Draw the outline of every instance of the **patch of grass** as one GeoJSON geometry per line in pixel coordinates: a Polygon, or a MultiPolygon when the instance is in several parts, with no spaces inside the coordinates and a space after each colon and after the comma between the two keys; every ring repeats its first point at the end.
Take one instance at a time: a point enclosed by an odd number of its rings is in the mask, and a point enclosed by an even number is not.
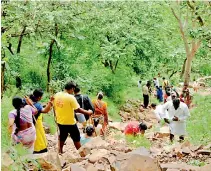
{"type": "Polygon", "coordinates": [[[187,130],[190,141],[194,144],[202,144],[206,145],[206,144],[211,142],[211,96],[201,96],[198,94],[197,93],[194,97],[194,99],[193,104],[197,105],[190,111],[191,115],[191,116],[187,121],[187,130]]]}
{"type": "Polygon", "coordinates": [[[151,144],[149,140],[143,136],[142,135],[136,136],[135,137],[131,135],[128,135],[125,137],[128,144],[133,147],[137,148],[142,146],[148,149],[150,148],[151,144]]]}
{"type": "Polygon", "coordinates": [[[43,114],[43,120],[50,128],[50,132],[53,136],[55,134],[57,130],[57,126],[55,122],[53,113],[52,112],[48,114],[43,114]]]}
{"type": "Polygon", "coordinates": [[[198,160],[191,160],[187,163],[190,165],[196,166],[200,166],[201,167],[205,165],[205,162],[202,162],[198,160]]]}

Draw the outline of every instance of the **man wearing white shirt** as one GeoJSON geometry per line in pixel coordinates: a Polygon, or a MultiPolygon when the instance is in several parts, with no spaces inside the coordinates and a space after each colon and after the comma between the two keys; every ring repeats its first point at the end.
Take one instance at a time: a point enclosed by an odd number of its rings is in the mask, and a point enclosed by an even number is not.
{"type": "Polygon", "coordinates": [[[186,119],[190,117],[190,113],[188,108],[186,104],[182,102],[176,97],[173,94],[172,99],[174,100],[166,102],[163,106],[163,112],[166,111],[168,111],[168,118],[164,118],[165,122],[166,122],[169,124],[170,130],[170,140],[173,141],[174,137],[174,135],[179,135],[180,140],[184,140],[184,135],[186,135],[186,119]]]}
{"type": "Polygon", "coordinates": [[[158,79],[154,77],[153,81],[154,83],[154,85],[155,87],[159,87],[159,83],[158,79]]]}
{"type": "Polygon", "coordinates": [[[159,120],[166,118],[166,111],[163,110],[163,105],[157,105],[154,103],[152,103],[151,106],[154,111],[153,111],[159,123],[161,121],[159,120]]]}

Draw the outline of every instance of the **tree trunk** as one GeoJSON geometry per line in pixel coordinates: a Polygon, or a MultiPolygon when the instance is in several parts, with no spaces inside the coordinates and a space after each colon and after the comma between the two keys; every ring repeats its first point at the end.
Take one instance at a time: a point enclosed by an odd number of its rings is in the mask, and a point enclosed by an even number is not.
{"type": "Polygon", "coordinates": [[[185,68],[187,59],[187,57],[184,61],[182,69],[180,76],[180,78],[183,78],[185,70],[185,68]]]}
{"type": "Polygon", "coordinates": [[[22,42],[23,36],[25,32],[26,28],[26,26],[24,26],[20,36],[19,38],[17,50],[17,54],[20,53],[20,50],[22,42]]]}
{"type": "Polygon", "coordinates": [[[49,55],[47,67],[47,92],[49,92],[49,89],[50,79],[51,81],[50,76],[50,66],[52,57],[53,49],[53,45],[55,41],[54,39],[53,39],[50,44],[49,53],[49,55]]]}
{"type": "Polygon", "coordinates": [[[4,85],[4,77],[5,65],[5,61],[2,61],[1,64],[1,99],[3,97],[4,85]]]}
{"type": "Polygon", "coordinates": [[[191,56],[189,56],[186,61],[185,69],[184,76],[184,85],[189,85],[190,79],[191,70],[192,60],[191,56]]]}

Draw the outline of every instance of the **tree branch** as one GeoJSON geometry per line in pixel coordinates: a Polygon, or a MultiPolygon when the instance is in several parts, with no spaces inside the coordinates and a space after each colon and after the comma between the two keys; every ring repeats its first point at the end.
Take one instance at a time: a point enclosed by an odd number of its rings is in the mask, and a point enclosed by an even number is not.
{"type": "Polygon", "coordinates": [[[17,50],[17,53],[20,53],[20,49],[21,47],[22,41],[26,28],[26,26],[24,26],[20,36],[19,38],[17,50]]]}

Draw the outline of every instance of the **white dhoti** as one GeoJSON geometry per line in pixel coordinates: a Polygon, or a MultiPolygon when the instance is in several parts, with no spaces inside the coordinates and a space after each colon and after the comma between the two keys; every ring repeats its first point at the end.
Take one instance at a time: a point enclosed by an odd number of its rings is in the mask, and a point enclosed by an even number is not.
{"type": "Polygon", "coordinates": [[[172,121],[172,123],[171,121],[169,125],[170,131],[170,133],[174,135],[180,135],[178,136],[185,135],[186,135],[186,122],[184,121],[172,121]]]}

